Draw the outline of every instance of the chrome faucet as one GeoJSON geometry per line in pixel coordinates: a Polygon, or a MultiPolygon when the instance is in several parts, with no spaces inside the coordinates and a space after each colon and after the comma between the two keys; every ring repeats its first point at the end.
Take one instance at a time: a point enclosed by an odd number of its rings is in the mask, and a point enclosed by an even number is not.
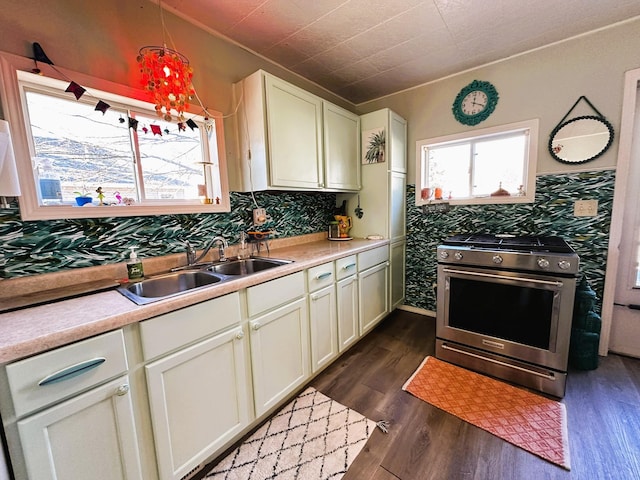
{"type": "Polygon", "coordinates": [[[186,249],[187,261],[187,265],[192,265],[196,264],[202,260],[208,253],[213,246],[217,243],[219,243],[218,248],[219,257],[219,261],[227,261],[225,254],[225,249],[228,248],[228,244],[227,240],[220,236],[216,236],[209,241],[202,253],[198,257],[196,251],[187,240],[186,244],[187,250],[186,249]]]}

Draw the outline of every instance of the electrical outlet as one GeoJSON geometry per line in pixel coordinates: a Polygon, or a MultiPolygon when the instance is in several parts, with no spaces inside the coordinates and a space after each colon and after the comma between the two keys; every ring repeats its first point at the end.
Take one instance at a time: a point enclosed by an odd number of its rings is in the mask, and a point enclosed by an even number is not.
{"type": "Polygon", "coordinates": [[[253,211],[253,221],[254,225],[258,226],[262,225],[267,221],[266,210],[267,209],[261,208],[255,208],[253,211]]]}
{"type": "Polygon", "coordinates": [[[578,200],[574,202],[574,216],[579,217],[590,217],[597,216],[598,204],[598,200],[578,200]]]}

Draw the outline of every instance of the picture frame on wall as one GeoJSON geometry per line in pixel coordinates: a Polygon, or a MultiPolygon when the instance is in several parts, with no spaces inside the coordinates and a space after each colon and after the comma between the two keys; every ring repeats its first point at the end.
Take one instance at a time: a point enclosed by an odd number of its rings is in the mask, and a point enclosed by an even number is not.
{"type": "Polygon", "coordinates": [[[384,126],[372,129],[362,132],[362,164],[372,164],[385,162],[386,133],[384,126]]]}

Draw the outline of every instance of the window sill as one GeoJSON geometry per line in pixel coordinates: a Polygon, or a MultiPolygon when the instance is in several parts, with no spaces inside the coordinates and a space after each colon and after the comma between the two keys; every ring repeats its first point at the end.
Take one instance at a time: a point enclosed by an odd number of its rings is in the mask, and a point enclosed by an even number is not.
{"type": "Polygon", "coordinates": [[[422,206],[447,203],[452,206],[461,205],[480,205],[503,204],[530,203],[534,203],[534,197],[525,195],[521,196],[513,196],[492,196],[480,197],[451,199],[435,200],[424,200],[420,198],[416,198],[416,206],[422,206]]]}
{"type": "Polygon", "coordinates": [[[222,200],[220,204],[207,204],[187,202],[181,205],[174,204],[140,205],[105,205],[101,206],[97,205],[79,207],[70,205],[60,205],[38,206],[34,208],[28,208],[24,201],[20,203],[20,211],[21,217],[24,221],[87,218],[145,216],[175,214],[214,213],[230,212],[230,202],[222,200]]]}

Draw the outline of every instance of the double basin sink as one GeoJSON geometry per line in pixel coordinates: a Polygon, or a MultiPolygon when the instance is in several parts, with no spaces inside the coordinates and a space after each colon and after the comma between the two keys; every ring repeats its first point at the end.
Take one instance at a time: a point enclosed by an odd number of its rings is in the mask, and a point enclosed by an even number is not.
{"type": "Polygon", "coordinates": [[[243,277],[266,270],[291,263],[293,261],[268,258],[251,258],[247,259],[232,259],[225,261],[198,266],[151,277],[135,283],[119,286],[118,291],[138,305],[142,305],[219,283],[243,277]]]}

